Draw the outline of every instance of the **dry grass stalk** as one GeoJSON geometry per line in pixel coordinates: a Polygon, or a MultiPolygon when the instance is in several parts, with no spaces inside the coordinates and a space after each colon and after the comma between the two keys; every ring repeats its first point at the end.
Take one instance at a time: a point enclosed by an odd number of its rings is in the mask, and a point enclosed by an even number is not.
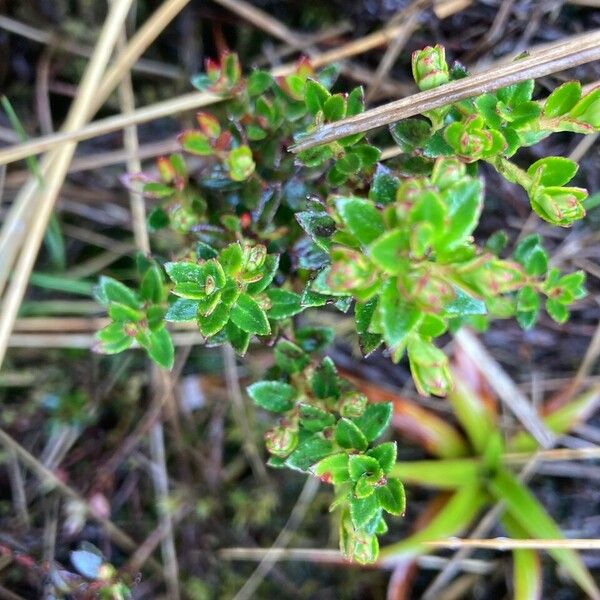
{"type": "MultiPolygon", "coordinates": [[[[225,97],[205,92],[192,92],[178,97],[137,109],[130,116],[116,115],[98,120],[76,131],[56,133],[0,150],[0,165],[10,163],[32,155],[41,153],[69,141],[80,141],[103,135],[131,126],[223,101],[225,97]]],[[[393,27],[386,28],[332,50],[311,57],[311,63],[318,68],[339,60],[365,52],[388,42],[404,30],[404,24],[393,27]]],[[[295,68],[295,62],[274,68],[271,72],[275,77],[291,73],[295,68]]]]}
{"type": "Polygon", "coordinates": [[[462,548],[485,549],[490,549],[502,551],[507,551],[515,549],[533,549],[537,550],[560,549],[587,550],[600,550],[600,539],[534,539],[516,539],[501,537],[496,538],[480,539],[451,538],[444,540],[437,540],[423,543],[429,548],[444,549],[458,549],[462,548]]]}
{"type": "Polygon", "coordinates": [[[242,0],[212,0],[216,3],[226,8],[258,28],[268,33],[272,36],[283,41],[296,48],[300,48],[307,43],[305,37],[297,34],[278,20],[270,15],[266,12],[242,0]]]}
{"type": "Polygon", "coordinates": [[[434,5],[433,10],[438,19],[442,20],[459,12],[470,6],[472,4],[472,0],[434,0],[434,5]]]}
{"type": "MultiPolygon", "coordinates": [[[[25,292],[30,274],[32,269],[57,197],[76,147],[74,143],[64,144],[49,160],[49,168],[44,172],[44,186],[40,193],[39,205],[27,231],[27,237],[16,265],[14,275],[2,305],[2,319],[0,323],[0,365],[3,360],[11,330],[19,307],[25,292]]],[[[64,126],[64,130],[74,130],[79,128],[85,123],[87,111],[95,96],[115,46],[121,28],[128,13],[132,0],[125,0],[111,5],[93,54],[84,74],[76,97],[72,104],[64,126]]],[[[33,179],[32,188],[37,191],[38,183],[33,179]]]]}
{"type": "Polygon", "coordinates": [[[541,77],[589,62],[600,59],[600,31],[596,30],[572,40],[563,41],[543,51],[505,65],[495,67],[474,75],[375,108],[350,118],[326,125],[288,149],[294,153],[353,134],[365,132],[436,108],[528,79],[541,77]]]}
{"type": "MultiPolygon", "coordinates": [[[[134,63],[173,18],[189,0],[166,0],[147,20],[133,37],[125,50],[108,70],[90,103],[85,108],[87,114],[83,122],[87,122],[110,95],[124,75],[128,73],[134,63]]],[[[38,191],[38,185],[35,179],[31,178],[22,189],[13,203],[0,232],[0,254],[4,259],[0,266],[0,293],[4,289],[4,285],[26,232],[29,227],[29,217],[37,212],[31,206],[38,191]]],[[[51,161],[51,157],[44,157],[40,169],[43,175],[47,174],[51,161]]],[[[62,129],[67,129],[66,124],[62,129]]]]}
{"type": "MultiPolygon", "coordinates": [[[[64,36],[59,35],[54,32],[43,31],[30,25],[4,15],[0,15],[0,29],[7,31],[26,38],[32,41],[58,48],[80,57],[89,58],[94,49],[71,41],[64,36]]],[[[132,66],[132,70],[140,73],[172,79],[180,79],[183,74],[181,69],[175,66],[160,62],[143,58],[138,58],[136,62],[132,66]]]]}
{"type": "Polygon", "coordinates": [[[480,369],[496,394],[510,409],[524,426],[544,448],[550,447],[554,442],[554,436],[543,423],[528,400],[511,379],[476,337],[464,328],[455,333],[455,340],[480,369]]]}

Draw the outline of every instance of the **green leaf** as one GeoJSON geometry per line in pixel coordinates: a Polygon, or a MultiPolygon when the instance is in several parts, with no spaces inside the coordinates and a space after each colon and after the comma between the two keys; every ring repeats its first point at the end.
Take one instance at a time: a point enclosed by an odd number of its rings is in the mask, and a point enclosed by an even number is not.
{"type": "Polygon", "coordinates": [[[149,356],[160,366],[167,369],[171,369],[174,361],[174,349],[171,337],[168,331],[164,327],[154,331],[149,331],[148,335],[150,343],[148,350],[149,356]]]}
{"type": "Polygon", "coordinates": [[[454,287],[455,298],[444,307],[445,314],[455,316],[464,317],[470,315],[483,315],[487,314],[487,309],[484,302],[464,292],[459,287],[454,287]]]}
{"type": "Polygon", "coordinates": [[[205,298],[210,294],[211,290],[222,288],[225,284],[225,275],[221,266],[214,258],[201,264],[190,262],[169,262],[164,265],[167,273],[175,285],[173,293],[180,296],[200,300],[205,298]]]}
{"type": "Polygon", "coordinates": [[[341,94],[336,94],[331,96],[324,102],[323,109],[324,115],[326,120],[331,122],[340,120],[344,118],[346,113],[346,102],[344,98],[341,94]]]}
{"type": "Polygon", "coordinates": [[[558,301],[551,298],[548,298],[546,302],[546,310],[547,312],[553,320],[560,324],[564,324],[568,320],[569,316],[569,312],[567,308],[563,304],[558,301]]]}
{"type": "Polygon", "coordinates": [[[237,354],[241,356],[244,356],[248,348],[251,336],[252,335],[242,330],[229,320],[225,326],[225,334],[231,345],[237,354]]]}
{"type": "Polygon", "coordinates": [[[390,473],[391,476],[398,478],[407,483],[440,489],[455,489],[476,484],[481,478],[481,466],[479,460],[471,458],[424,460],[407,462],[396,462],[390,473]]]}
{"type": "Polygon", "coordinates": [[[363,112],[364,110],[364,91],[362,86],[358,86],[353,89],[348,96],[347,101],[347,110],[346,115],[347,117],[354,116],[363,112]]]}
{"type": "Polygon", "coordinates": [[[218,302],[208,314],[198,314],[197,318],[200,331],[204,336],[209,337],[214,335],[221,331],[229,320],[231,315],[232,306],[238,297],[239,291],[234,283],[230,282],[223,291],[218,302]]]}
{"type": "Polygon", "coordinates": [[[387,512],[394,515],[400,515],[404,514],[406,506],[406,499],[403,484],[397,479],[388,479],[386,485],[377,487],[375,491],[378,500],[381,507],[387,512]]]}
{"type": "Polygon", "coordinates": [[[470,441],[476,451],[481,454],[486,446],[490,437],[497,428],[495,407],[486,401],[459,377],[454,377],[454,386],[448,393],[448,399],[460,424],[467,434],[470,441]]]}
{"type": "Polygon", "coordinates": [[[161,270],[157,265],[153,265],[147,269],[142,279],[140,287],[140,292],[143,299],[153,303],[159,303],[163,300],[164,289],[163,278],[161,270]]]}
{"type": "Polygon", "coordinates": [[[328,440],[323,438],[321,434],[311,433],[302,438],[294,452],[286,459],[285,464],[290,468],[306,473],[310,467],[331,453],[333,448],[332,443],[328,440]]]}
{"type": "Polygon", "coordinates": [[[392,171],[383,165],[378,164],[369,189],[369,199],[380,204],[388,204],[395,201],[398,188],[400,183],[398,177],[395,176],[392,171]]]}
{"type": "Polygon", "coordinates": [[[301,303],[301,296],[291,291],[279,288],[272,288],[267,291],[267,295],[271,301],[271,307],[267,313],[269,318],[277,320],[286,319],[302,312],[304,308],[301,303]]]}
{"type": "Polygon", "coordinates": [[[578,169],[577,163],[567,158],[556,156],[549,156],[541,159],[533,163],[526,172],[532,178],[538,177],[538,171],[540,172],[538,184],[544,186],[561,186],[569,182],[575,175],[578,169]]]}
{"type": "Polygon", "coordinates": [[[406,267],[406,263],[402,259],[408,249],[408,237],[405,231],[401,229],[395,229],[385,233],[374,241],[369,247],[368,254],[375,264],[383,270],[392,275],[396,275],[405,271],[406,267]]]}
{"type": "Polygon", "coordinates": [[[154,231],[162,229],[168,226],[170,222],[169,216],[159,205],[149,212],[147,219],[148,226],[151,231],[154,231]]]}
{"type": "Polygon", "coordinates": [[[370,456],[358,454],[354,454],[349,457],[348,467],[350,478],[356,483],[364,474],[369,478],[374,478],[373,484],[382,476],[382,470],[377,460],[370,456]]]}
{"type": "Polygon", "coordinates": [[[596,128],[600,128],[600,88],[596,88],[581,98],[575,106],[569,111],[569,116],[573,117],[596,128]]]}
{"type": "Polygon", "coordinates": [[[97,332],[95,337],[100,341],[95,348],[96,351],[106,354],[114,354],[119,353],[130,347],[134,339],[125,332],[123,323],[110,323],[109,325],[97,332]]]}
{"type": "Polygon", "coordinates": [[[360,162],[360,168],[363,170],[372,168],[380,158],[382,152],[377,147],[366,144],[357,144],[352,146],[351,153],[359,158],[360,162]]]}
{"type": "Polygon", "coordinates": [[[314,395],[319,399],[338,398],[340,393],[338,377],[335,365],[329,357],[325,357],[315,370],[311,380],[311,388],[314,395]]]}
{"type": "Polygon", "coordinates": [[[258,96],[264,93],[273,83],[273,78],[269,72],[260,70],[254,70],[249,76],[247,80],[247,91],[250,96],[258,96]]]}
{"type": "Polygon", "coordinates": [[[259,335],[268,335],[271,331],[269,323],[265,312],[252,297],[245,293],[241,293],[238,298],[232,309],[230,315],[233,322],[244,331],[251,333],[255,333],[259,335]]]}
{"type": "Polygon", "coordinates": [[[128,322],[126,321],[139,322],[145,315],[140,311],[116,302],[110,302],[108,310],[108,314],[113,321],[128,322]]]}
{"type": "Polygon", "coordinates": [[[302,348],[290,341],[284,339],[277,342],[274,352],[275,365],[290,375],[301,371],[309,364],[309,358],[302,348]]]}
{"type": "Polygon", "coordinates": [[[496,95],[499,100],[512,107],[516,107],[520,104],[530,101],[532,97],[535,83],[533,79],[529,79],[522,82],[507,86],[496,91],[496,95]]]}
{"type": "Polygon", "coordinates": [[[570,111],[577,103],[581,96],[581,84],[577,81],[571,81],[563,84],[556,89],[547,97],[543,111],[545,116],[552,118],[564,115],[570,111]]]}
{"type": "Polygon", "coordinates": [[[353,524],[355,528],[360,529],[364,528],[377,514],[380,508],[379,500],[377,499],[375,493],[365,498],[358,498],[352,497],[350,500],[350,512],[353,524]]]}
{"type": "Polygon", "coordinates": [[[267,254],[264,264],[262,268],[263,272],[262,278],[255,282],[249,283],[246,290],[248,294],[253,296],[263,292],[272,282],[277,272],[279,265],[279,254],[267,254]]]}
{"type": "Polygon", "coordinates": [[[360,198],[351,197],[337,199],[336,206],[340,216],[350,232],[364,245],[368,245],[384,233],[384,227],[382,215],[371,202],[360,198]]]}
{"type": "MultiPolygon", "coordinates": [[[[530,275],[535,276],[540,276],[546,273],[548,265],[548,257],[541,243],[541,238],[539,234],[531,234],[520,241],[513,253],[515,260],[525,267],[526,272],[530,275]]],[[[527,310],[526,306],[520,308],[527,310]]]]}
{"type": "MultiPolygon", "coordinates": [[[[542,600],[542,582],[541,559],[539,552],[536,550],[524,549],[512,549],[513,561],[513,588],[514,600],[542,600]]],[[[514,520],[510,514],[504,514],[501,519],[501,523],[511,538],[516,539],[526,539],[529,537],[526,531],[514,520]]]]}
{"type": "Polygon", "coordinates": [[[319,432],[335,423],[335,418],[333,414],[311,404],[301,403],[299,407],[299,413],[301,426],[305,429],[312,432],[319,432]]]}
{"type": "Polygon", "coordinates": [[[137,294],[126,286],[112,278],[104,276],[100,276],[99,284],[96,290],[96,296],[99,302],[106,305],[109,302],[117,302],[135,309],[139,308],[141,304],[141,300],[137,294]]]}
{"type": "Polygon", "coordinates": [[[397,451],[396,442],[385,442],[371,449],[366,454],[376,459],[384,473],[388,474],[394,465],[396,460],[397,451]]]}
{"type": "Polygon", "coordinates": [[[323,482],[338,485],[347,482],[350,478],[348,470],[348,453],[341,452],[327,457],[321,460],[310,468],[310,471],[323,482]]]}
{"type": "Polygon", "coordinates": [[[335,164],[335,168],[341,173],[347,176],[350,176],[359,171],[361,166],[361,162],[359,156],[351,152],[347,152],[346,154],[337,160],[335,164]]]}
{"type": "Polygon", "coordinates": [[[188,130],[179,135],[178,139],[182,147],[182,149],[192,154],[203,156],[209,156],[214,154],[215,152],[208,137],[199,131],[193,130],[188,130]]]}
{"type": "Polygon", "coordinates": [[[305,103],[310,113],[315,117],[320,111],[324,111],[324,107],[326,102],[331,96],[328,90],[322,85],[313,79],[308,78],[306,81],[305,94],[305,103]]]}
{"type": "MultiPolygon", "coordinates": [[[[502,468],[489,483],[489,489],[496,499],[505,503],[509,514],[533,539],[560,539],[564,537],[560,529],[531,492],[520,483],[513,474],[502,468]]],[[[546,551],[562,566],[588,595],[594,598],[600,596],[600,592],[593,578],[575,551],[568,549],[550,549],[546,551]]]]}
{"type": "Polygon", "coordinates": [[[247,387],[248,394],[254,401],[259,406],[267,410],[280,413],[285,412],[293,407],[296,394],[295,388],[289,384],[277,381],[259,381],[247,387]]]}
{"type": "Polygon", "coordinates": [[[424,119],[416,118],[407,118],[390,126],[390,132],[397,145],[406,153],[410,153],[418,148],[422,148],[431,136],[432,127],[429,121],[424,119]]]}
{"type": "MultiPolygon", "coordinates": [[[[397,288],[397,283],[395,277],[385,282],[380,295],[379,312],[383,329],[383,335],[386,342],[393,351],[402,348],[408,336],[411,332],[418,324],[422,314],[417,309],[406,304],[404,300],[400,298],[397,288]]],[[[397,362],[399,356],[394,358],[397,362]]]]}
{"type": "Polygon", "coordinates": [[[355,315],[356,329],[357,333],[362,334],[368,333],[378,302],[378,297],[376,296],[364,303],[356,303],[355,308],[355,315]]]}
{"type": "Polygon", "coordinates": [[[194,300],[190,300],[185,298],[178,298],[175,302],[169,306],[165,315],[165,320],[171,322],[178,322],[196,319],[198,310],[198,302],[194,300]]]}
{"type": "Polygon", "coordinates": [[[349,419],[345,418],[341,418],[338,422],[335,431],[335,440],[342,448],[353,449],[363,451],[367,449],[368,445],[368,441],[363,433],[356,424],[349,419]]]}
{"type": "Polygon", "coordinates": [[[319,247],[325,251],[329,251],[330,242],[329,238],[335,233],[336,229],[335,221],[325,211],[307,211],[296,213],[296,220],[304,230],[319,247]]]}
{"type": "MultiPolygon", "coordinates": [[[[580,422],[585,422],[593,413],[597,408],[600,403],[600,389],[595,387],[565,404],[556,408],[550,406],[548,411],[544,413],[543,422],[551,431],[559,436],[568,432],[580,422]]],[[[527,431],[521,431],[513,436],[508,443],[509,451],[518,452],[532,452],[538,448],[538,443],[527,431]]]]}
{"type": "Polygon", "coordinates": [[[385,430],[389,424],[392,414],[392,402],[386,403],[369,404],[363,414],[359,417],[353,419],[354,424],[362,431],[368,442],[371,442],[378,438],[385,430]]]}
{"type": "Polygon", "coordinates": [[[442,244],[445,250],[452,249],[464,243],[477,227],[483,205],[483,193],[482,182],[477,179],[466,179],[455,184],[445,190],[443,196],[448,208],[449,225],[441,238],[442,244]]]}
{"type": "Polygon", "coordinates": [[[223,268],[224,272],[230,277],[234,277],[241,271],[243,264],[243,252],[239,243],[232,243],[219,252],[219,262],[223,268]]]}

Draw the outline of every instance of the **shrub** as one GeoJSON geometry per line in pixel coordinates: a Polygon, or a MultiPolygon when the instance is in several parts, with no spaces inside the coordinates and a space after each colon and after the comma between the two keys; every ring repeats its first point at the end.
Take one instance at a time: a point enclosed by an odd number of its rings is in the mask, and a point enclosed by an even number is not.
{"type": "MultiPolygon", "coordinates": [[[[391,168],[380,163],[381,151],[358,133],[291,155],[286,148],[320,126],[364,111],[363,91],[359,86],[347,93],[331,93],[336,73],[334,67],[317,72],[303,59],[292,74],[277,78],[260,69],[243,78],[237,56],[226,53],[192,81],[197,88],[221,95],[225,101],[214,113],[198,112],[197,127],[179,135],[182,152],[157,160],[157,175],[141,174],[128,178],[128,185],[155,204],[147,220],[151,231],[166,230],[167,256],[139,257],[140,284],[135,290],[105,276],[99,283],[97,297],[107,308],[112,323],[98,333],[98,351],[116,354],[136,342],[162,367],[171,368],[175,354],[166,323],[195,320],[208,345],[230,344],[242,356],[255,336],[273,346],[274,365],[263,378],[247,389],[256,404],[282,416],[265,437],[271,465],[313,474],[333,484],[340,515],[340,545],[346,557],[365,563],[377,558],[377,535],[386,530],[383,514],[400,515],[405,510],[402,483],[391,475],[397,450],[391,442],[373,445],[390,421],[391,405],[371,404],[338,375],[331,359],[311,357],[333,340],[331,330],[296,326],[293,318],[308,309],[331,305],[346,314],[354,304],[355,329],[364,355],[383,345],[394,363],[407,356],[416,387],[421,394],[445,395],[453,387],[446,356],[434,340],[468,323],[483,330],[492,319],[515,317],[523,328],[532,328],[543,305],[554,321],[565,323],[570,305],[585,295],[583,272],[564,275],[550,266],[539,235],[524,237],[509,255],[505,252],[506,236],[499,232],[480,244],[472,237],[480,221],[484,200],[484,182],[477,174],[477,164],[484,161],[527,192],[533,210],[548,223],[565,227],[584,216],[585,190],[569,185],[578,165],[564,157],[546,157],[523,169],[510,159],[517,151],[559,131],[590,133],[600,128],[600,88],[584,95],[579,82],[565,82],[544,100],[533,100],[533,79],[443,107],[394,124],[389,132],[403,153],[391,168]]],[[[467,75],[462,65],[447,66],[443,48],[433,46],[413,54],[413,75],[423,91],[467,75]]]]}

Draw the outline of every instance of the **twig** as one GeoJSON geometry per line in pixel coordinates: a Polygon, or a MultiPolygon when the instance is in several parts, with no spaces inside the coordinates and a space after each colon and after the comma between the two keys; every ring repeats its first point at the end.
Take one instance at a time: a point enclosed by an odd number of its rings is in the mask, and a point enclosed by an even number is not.
{"type": "MultiPolygon", "coordinates": [[[[141,195],[130,191],[129,195],[135,242],[139,249],[147,256],[150,252],[150,245],[146,222],[146,215],[144,201],[141,195]]],[[[128,154],[127,163],[127,170],[129,174],[139,173],[142,169],[140,160],[138,156],[139,148],[137,126],[133,125],[124,129],[124,145],[128,154]]],[[[119,98],[123,115],[131,115],[135,109],[135,100],[130,73],[127,73],[119,85],[119,98]]],[[[125,51],[126,47],[126,33],[124,27],[117,44],[121,57],[125,51]]]]}
{"type": "Polygon", "coordinates": [[[589,135],[584,136],[573,150],[569,155],[569,159],[575,162],[580,162],[585,155],[593,146],[597,141],[600,135],[599,131],[589,135]]]}
{"type": "Polygon", "coordinates": [[[545,50],[511,63],[493,68],[477,74],[395,101],[343,120],[325,125],[296,144],[289,147],[290,151],[296,153],[323,143],[327,143],[348,135],[361,133],[455,102],[532,78],[537,78],[600,59],[600,31],[596,30],[573,40],[563,41],[545,50]]]}
{"type": "Polygon", "coordinates": [[[129,114],[119,114],[95,121],[74,131],[64,131],[46,136],[42,136],[25,143],[0,150],[0,164],[10,163],[30,155],[40,153],[69,142],[78,142],[136,125],[189,110],[220,102],[227,99],[223,96],[205,92],[192,92],[187,94],[137,109],[129,114]]]}

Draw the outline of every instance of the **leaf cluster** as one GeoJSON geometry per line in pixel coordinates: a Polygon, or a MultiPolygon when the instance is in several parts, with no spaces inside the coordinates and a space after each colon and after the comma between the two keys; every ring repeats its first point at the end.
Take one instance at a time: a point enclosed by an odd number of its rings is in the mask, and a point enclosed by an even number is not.
{"type": "MultiPolygon", "coordinates": [[[[317,476],[323,481],[335,485],[335,499],[330,509],[340,510],[340,547],[345,557],[363,563],[375,561],[378,553],[378,535],[388,531],[382,514],[402,515],[405,507],[404,489],[400,481],[389,474],[396,461],[396,442],[387,442],[371,446],[383,433],[391,419],[392,403],[369,404],[366,397],[353,389],[350,384],[339,376],[332,360],[328,356],[316,363],[309,355],[315,344],[306,345],[306,330],[297,330],[295,342],[282,338],[274,347],[275,366],[267,373],[267,378],[256,382],[248,387],[248,393],[258,406],[281,415],[278,424],[265,434],[266,446],[271,455],[269,465],[276,467],[286,467],[317,476]]],[[[312,330],[310,335],[325,339],[330,338],[329,334],[312,330]]]]}

